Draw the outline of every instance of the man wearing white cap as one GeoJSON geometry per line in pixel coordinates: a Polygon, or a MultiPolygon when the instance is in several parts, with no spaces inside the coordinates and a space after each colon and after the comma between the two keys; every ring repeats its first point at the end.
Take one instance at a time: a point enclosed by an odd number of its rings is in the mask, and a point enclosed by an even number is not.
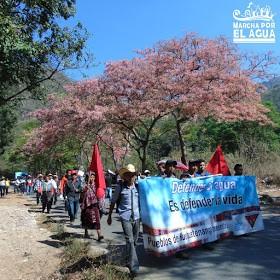
{"type": "Polygon", "coordinates": [[[144,173],[145,176],[148,177],[150,176],[151,172],[149,170],[145,170],[144,173]]]}
{"type": "Polygon", "coordinates": [[[139,265],[138,258],[136,252],[136,243],[139,235],[140,223],[139,198],[138,191],[135,184],[136,176],[136,170],[133,164],[128,164],[127,166],[120,169],[119,171],[119,175],[123,181],[120,185],[117,186],[113,197],[111,202],[108,219],[107,220],[108,225],[111,225],[112,221],[111,216],[116,202],[119,201],[118,209],[126,241],[127,259],[127,264],[130,271],[132,277],[136,276],[139,269],[139,265]]]}
{"type": "Polygon", "coordinates": [[[166,160],[161,160],[156,163],[157,165],[158,170],[159,174],[158,172],[157,176],[161,177],[165,175],[165,166],[166,160]]]}
{"type": "Polygon", "coordinates": [[[37,178],[34,183],[33,188],[36,193],[37,206],[39,204],[42,193],[43,181],[43,176],[42,174],[38,174],[37,178]]]}

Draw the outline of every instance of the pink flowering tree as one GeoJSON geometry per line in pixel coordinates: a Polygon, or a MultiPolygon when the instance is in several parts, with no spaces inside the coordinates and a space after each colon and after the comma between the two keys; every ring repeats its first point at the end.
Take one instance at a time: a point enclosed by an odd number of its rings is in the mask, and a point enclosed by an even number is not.
{"type": "Polygon", "coordinates": [[[113,125],[107,124],[105,128],[99,133],[99,140],[106,150],[113,161],[114,166],[115,170],[117,170],[122,166],[123,166],[126,158],[129,154],[131,150],[129,145],[123,136],[121,132],[117,127],[113,125]]]}
{"type": "Polygon", "coordinates": [[[90,92],[89,89],[89,83],[84,84],[80,83],[68,87],[68,94],[60,96],[55,95],[49,96],[48,106],[47,106],[32,113],[32,117],[36,118],[40,122],[40,127],[33,131],[28,142],[25,147],[26,152],[37,154],[44,153],[46,150],[55,152],[55,147],[60,144],[70,139],[75,139],[75,141],[79,143],[81,152],[82,154],[85,144],[90,140],[93,142],[96,137],[97,139],[98,133],[104,128],[103,116],[105,109],[98,102],[98,82],[94,80],[90,82],[90,92]]]}
{"type": "Polygon", "coordinates": [[[25,147],[25,151],[34,155],[47,153],[49,157],[53,156],[59,158],[61,152],[57,152],[66,144],[71,146],[75,141],[75,149],[79,151],[79,155],[76,155],[77,158],[83,158],[85,162],[89,163],[92,145],[93,142],[101,142],[111,154],[115,168],[121,164],[129,151],[127,145],[116,128],[107,122],[105,114],[107,110],[106,103],[100,92],[99,82],[97,79],[93,79],[66,86],[67,94],[62,96],[53,95],[49,97],[48,107],[35,111],[32,115],[40,122],[41,126],[34,131],[25,147]]]}
{"type": "Polygon", "coordinates": [[[193,34],[187,34],[185,37],[158,43],[154,48],[139,51],[137,58],[107,64],[104,74],[98,79],[94,79],[78,83],[68,87],[68,95],[61,97],[51,98],[49,107],[34,113],[35,117],[41,122],[42,126],[36,131],[37,135],[29,145],[36,147],[39,151],[73,135],[84,141],[95,138],[101,140],[112,153],[114,162],[116,166],[122,162],[129,149],[134,149],[137,153],[141,162],[142,170],[146,169],[147,151],[158,121],[171,114],[174,118],[181,149],[182,161],[186,164],[186,151],[183,136],[183,127],[185,123],[210,117],[223,121],[249,120],[267,124],[266,109],[260,104],[260,93],[264,88],[259,82],[267,77],[269,66],[275,62],[268,54],[262,58],[258,56],[244,56],[239,53],[236,47],[223,38],[218,38],[213,40],[201,38],[193,34]]]}
{"type": "Polygon", "coordinates": [[[229,43],[225,38],[218,38],[213,40],[201,38],[194,34],[187,34],[183,39],[175,39],[159,43],[156,47],[145,51],[145,55],[156,56],[163,60],[166,64],[162,94],[162,98],[170,101],[173,108],[172,112],[175,122],[181,149],[181,160],[186,164],[186,152],[182,126],[187,122],[203,119],[207,117],[212,117],[220,121],[230,121],[245,120],[256,121],[260,123],[267,123],[268,119],[266,115],[267,110],[261,103],[260,93],[264,88],[259,82],[269,76],[268,71],[270,65],[276,63],[275,59],[271,57],[271,54],[267,54],[262,57],[258,56],[249,56],[241,55],[233,44],[229,43]]]}
{"type": "Polygon", "coordinates": [[[142,58],[135,58],[129,61],[123,61],[107,64],[104,74],[101,80],[103,84],[103,93],[104,99],[108,107],[106,114],[107,121],[114,124],[132,149],[136,151],[141,162],[141,169],[146,170],[147,153],[147,149],[152,137],[153,131],[158,121],[169,113],[171,102],[165,98],[163,83],[165,83],[165,62],[156,55],[143,53],[142,58]]]}

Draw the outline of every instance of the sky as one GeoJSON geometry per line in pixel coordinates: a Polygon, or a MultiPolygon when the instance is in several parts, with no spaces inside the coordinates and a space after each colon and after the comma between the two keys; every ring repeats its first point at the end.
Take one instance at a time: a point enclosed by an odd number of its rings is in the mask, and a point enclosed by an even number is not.
{"type": "MultiPolygon", "coordinates": [[[[214,38],[222,35],[227,37],[231,42],[233,39],[233,22],[236,21],[233,17],[233,10],[239,10],[243,16],[251,1],[251,9],[254,9],[258,4],[260,8],[270,6],[275,27],[261,28],[260,31],[253,30],[253,36],[259,32],[260,36],[265,36],[266,32],[270,33],[272,29],[275,35],[275,43],[266,43],[262,44],[253,42],[249,43],[237,44],[241,51],[262,53],[271,50],[275,55],[280,56],[280,0],[260,0],[256,1],[244,0],[132,0],[76,0],[76,6],[77,12],[75,17],[64,24],[72,26],[79,21],[85,26],[90,34],[90,37],[87,43],[87,49],[92,52],[95,58],[94,62],[96,65],[89,68],[72,71],[68,71],[66,74],[75,80],[80,80],[86,78],[90,78],[102,74],[106,62],[126,59],[130,59],[136,56],[135,50],[151,47],[158,41],[181,37],[188,32],[194,32],[201,36],[209,38],[214,38]]],[[[243,28],[242,32],[242,36],[249,37],[250,28],[243,28]]],[[[235,31],[239,36],[241,31],[235,31]]],[[[280,72],[280,66],[276,69],[280,72]]]]}

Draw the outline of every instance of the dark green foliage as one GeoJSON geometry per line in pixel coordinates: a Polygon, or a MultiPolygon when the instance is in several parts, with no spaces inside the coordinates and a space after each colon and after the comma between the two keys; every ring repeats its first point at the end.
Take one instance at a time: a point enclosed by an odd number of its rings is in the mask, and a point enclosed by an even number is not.
{"type": "Polygon", "coordinates": [[[61,75],[59,75],[59,71],[80,66],[86,58],[83,51],[88,34],[81,24],[77,24],[74,28],[63,27],[63,20],[67,20],[75,14],[75,0],[0,0],[0,117],[1,131],[0,142],[0,154],[4,152],[4,147],[10,142],[13,137],[10,133],[15,124],[18,115],[22,116],[25,112],[41,106],[35,100],[41,100],[50,92],[57,91],[54,87],[55,83],[53,81],[61,82],[61,75]]]}
{"type": "Polygon", "coordinates": [[[270,102],[265,102],[264,105],[271,110],[268,115],[274,125],[261,125],[255,122],[242,121],[236,122],[218,122],[212,119],[207,119],[199,124],[193,124],[187,134],[186,139],[188,143],[188,147],[193,151],[204,151],[210,148],[211,151],[214,151],[217,145],[221,144],[225,153],[233,153],[239,150],[240,142],[248,142],[253,139],[255,141],[259,143],[265,143],[270,151],[280,151],[280,114],[275,106],[270,102]]]}
{"type": "Polygon", "coordinates": [[[62,175],[65,171],[65,169],[72,168],[77,165],[78,159],[78,155],[80,154],[81,146],[79,139],[72,138],[59,143],[55,146],[48,150],[44,151],[44,153],[39,153],[35,155],[30,155],[24,151],[24,147],[27,141],[30,136],[30,132],[39,125],[37,121],[31,120],[19,122],[14,130],[14,137],[13,141],[7,148],[3,156],[0,168],[14,172],[18,170],[27,170],[31,173],[35,173],[39,172],[44,173],[47,171],[56,172],[58,171],[62,175]]]}
{"type": "Polygon", "coordinates": [[[278,83],[276,83],[267,91],[262,95],[262,99],[264,102],[269,101],[273,103],[280,112],[280,82],[278,79],[278,83]]]}
{"type": "Polygon", "coordinates": [[[2,0],[0,3],[0,106],[12,100],[21,99],[29,92],[28,97],[37,98],[41,96],[43,92],[38,89],[42,82],[53,77],[55,72],[74,67],[83,60],[84,56],[83,50],[87,36],[85,29],[79,24],[73,28],[61,27],[58,21],[66,20],[75,14],[75,0],[23,0],[19,1],[13,0],[2,0]]]}
{"type": "Polygon", "coordinates": [[[262,95],[262,99],[264,102],[268,101],[272,102],[279,112],[280,110],[280,77],[276,77],[278,78],[275,78],[264,84],[269,89],[262,95]]]}
{"type": "Polygon", "coordinates": [[[13,128],[15,123],[17,119],[17,107],[12,103],[8,104],[10,105],[0,106],[0,156],[4,151],[4,147],[8,145],[9,143],[13,141],[13,135],[10,133],[13,128]]]}
{"type": "Polygon", "coordinates": [[[199,124],[194,124],[190,125],[190,128],[186,136],[187,144],[188,148],[193,152],[211,150],[214,151],[218,144],[221,144],[224,150],[230,153],[236,151],[238,147],[239,136],[238,135],[233,124],[227,123],[224,122],[220,123],[212,119],[207,119],[199,124]]]}
{"type": "MultiPolygon", "coordinates": [[[[28,156],[23,153],[23,148],[26,143],[29,134],[32,130],[38,126],[37,121],[32,120],[24,121],[19,122],[14,126],[12,126],[12,133],[7,133],[12,135],[12,139],[8,144],[2,157],[2,162],[1,164],[3,169],[7,169],[12,172],[19,170],[27,170],[28,156]]],[[[1,111],[1,106],[0,109],[1,111]]]]}
{"type": "MultiPolygon", "coordinates": [[[[280,128],[280,108],[279,110],[277,104],[272,102],[273,101],[266,101],[262,103],[271,111],[267,114],[276,127],[276,128],[280,128]]],[[[280,93],[280,87],[279,89],[279,95],[280,93]]],[[[280,103],[279,104],[280,106],[280,103]]]]}

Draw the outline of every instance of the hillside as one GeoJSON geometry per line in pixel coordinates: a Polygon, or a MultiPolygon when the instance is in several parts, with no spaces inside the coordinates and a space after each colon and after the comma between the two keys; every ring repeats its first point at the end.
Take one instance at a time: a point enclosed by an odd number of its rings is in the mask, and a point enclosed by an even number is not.
{"type": "Polygon", "coordinates": [[[264,83],[265,85],[268,89],[262,96],[262,100],[265,101],[270,101],[274,103],[279,111],[280,111],[280,77],[278,77],[273,79],[268,82],[264,83]]]}
{"type": "Polygon", "coordinates": [[[20,114],[22,118],[25,118],[29,113],[34,111],[37,109],[42,107],[46,105],[46,99],[45,97],[50,94],[60,94],[64,92],[64,86],[72,82],[69,77],[68,77],[62,73],[56,73],[53,79],[51,80],[46,81],[43,85],[45,89],[44,96],[43,98],[39,99],[27,99],[23,101],[21,106],[20,109],[20,114]]]}

